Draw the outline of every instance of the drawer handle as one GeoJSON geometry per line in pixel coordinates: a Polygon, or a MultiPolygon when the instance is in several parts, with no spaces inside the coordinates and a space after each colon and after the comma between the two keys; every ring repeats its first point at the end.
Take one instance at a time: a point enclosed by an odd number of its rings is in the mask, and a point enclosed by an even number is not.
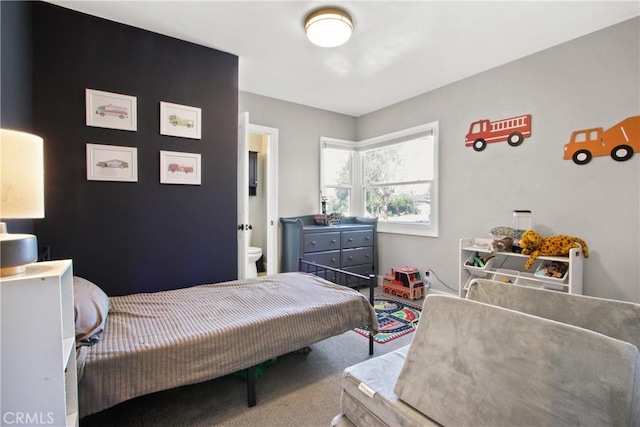
{"type": "Polygon", "coordinates": [[[371,256],[369,254],[365,254],[365,258],[369,258],[371,256]]]}
{"type": "Polygon", "coordinates": [[[353,242],[353,238],[349,238],[348,240],[349,242],[353,242]]]}
{"type": "Polygon", "coordinates": [[[336,261],[335,257],[334,259],[333,257],[331,260],[331,263],[335,263],[336,261]]]}
{"type": "Polygon", "coordinates": [[[353,256],[349,256],[348,258],[349,260],[353,260],[353,256]]]}
{"type": "Polygon", "coordinates": [[[332,244],[335,244],[336,242],[335,238],[334,240],[333,238],[331,241],[332,244]]]}
{"type": "Polygon", "coordinates": [[[365,240],[370,240],[370,238],[371,237],[367,236],[366,235],[365,240]]]}
{"type": "Polygon", "coordinates": [[[311,241],[311,245],[316,245],[316,241],[311,241]]]}

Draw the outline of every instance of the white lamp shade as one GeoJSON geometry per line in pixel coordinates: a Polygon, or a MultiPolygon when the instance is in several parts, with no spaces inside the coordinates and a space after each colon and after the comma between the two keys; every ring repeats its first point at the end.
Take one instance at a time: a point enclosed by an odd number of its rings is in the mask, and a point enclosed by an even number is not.
{"type": "Polygon", "coordinates": [[[0,218],[4,219],[25,218],[44,218],[44,173],[43,150],[43,139],[37,136],[22,132],[10,130],[0,129],[0,218]]]}
{"type": "Polygon", "coordinates": [[[345,12],[339,9],[329,8],[331,9],[322,9],[312,13],[306,18],[305,29],[308,39],[314,44],[323,47],[335,47],[344,44],[351,36],[353,29],[353,24],[350,16],[345,12]]]}

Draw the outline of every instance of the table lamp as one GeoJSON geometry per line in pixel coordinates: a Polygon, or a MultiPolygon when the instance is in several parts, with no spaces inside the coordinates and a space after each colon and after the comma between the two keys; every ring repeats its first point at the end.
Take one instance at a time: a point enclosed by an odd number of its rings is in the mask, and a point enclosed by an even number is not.
{"type": "MultiPolygon", "coordinates": [[[[0,129],[0,219],[25,219],[44,218],[44,184],[43,139],[37,136],[22,132],[12,130],[0,129]]],[[[0,277],[24,272],[27,265],[38,260],[38,248],[36,236],[29,234],[8,234],[5,222],[0,222],[0,277]]]]}

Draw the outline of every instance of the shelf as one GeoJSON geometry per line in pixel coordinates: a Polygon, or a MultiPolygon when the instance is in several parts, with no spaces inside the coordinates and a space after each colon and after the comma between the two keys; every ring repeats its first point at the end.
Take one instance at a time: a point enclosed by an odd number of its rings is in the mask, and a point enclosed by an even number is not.
{"type": "MultiPolygon", "coordinates": [[[[499,256],[505,256],[528,259],[530,255],[525,255],[520,253],[508,252],[493,252],[487,249],[480,249],[474,246],[465,246],[460,248],[461,250],[468,251],[473,251],[485,254],[499,256]]],[[[536,259],[541,260],[552,261],[565,262],[569,262],[569,257],[557,256],[540,256],[536,259]]]]}
{"type": "Polygon", "coordinates": [[[0,321],[3,326],[0,345],[3,371],[0,380],[3,413],[44,414],[45,424],[77,426],[79,422],[77,391],[77,368],[75,354],[73,283],[72,260],[28,264],[24,273],[0,278],[0,321]],[[38,339],[23,339],[30,336],[38,339]]]}
{"type": "Polygon", "coordinates": [[[464,238],[460,240],[459,295],[464,298],[470,281],[476,278],[492,279],[499,269],[502,278],[513,278],[513,285],[532,287],[577,294],[582,294],[582,278],[583,260],[581,248],[572,249],[569,256],[539,256],[530,270],[524,270],[524,264],[530,256],[519,253],[505,252],[492,252],[486,243],[490,243],[492,239],[464,238]],[[547,278],[537,276],[533,273],[541,266],[551,262],[559,262],[567,264],[567,274],[561,279],[551,277],[547,278]],[[465,263],[476,254],[483,255],[487,257],[492,257],[490,262],[483,268],[465,265],[465,263]],[[479,242],[479,245],[473,245],[473,242],[479,242]]]}

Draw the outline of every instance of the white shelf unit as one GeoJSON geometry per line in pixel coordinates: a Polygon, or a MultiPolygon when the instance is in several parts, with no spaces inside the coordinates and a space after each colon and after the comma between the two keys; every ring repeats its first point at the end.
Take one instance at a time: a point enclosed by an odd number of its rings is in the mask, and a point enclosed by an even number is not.
{"type": "MultiPolygon", "coordinates": [[[[571,249],[568,257],[550,256],[539,256],[530,270],[525,270],[524,265],[530,256],[518,253],[508,252],[491,252],[488,247],[476,246],[472,244],[479,239],[471,238],[461,238],[459,248],[459,297],[465,297],[470,282],[475,278],[483,278],[492,279],[497,274],[516,285],[534,287],[553,290],[575,294],[582,294],[583,264],[583,256],[581,248],[571,249]],[[539,266],[554,261],[568,264],[568,270],[564,280],[535,276],[533,274],[539,266]],[[489,263],[483,268],[474,267],[465,265],[468,258],[476,253],[483,257],[493,257],[489,263]]],[[[486,243],[492,239],[481,239],[486,243]]]]}
{"type": "Polygon", "coordinates": [[[1,424],[79,426],[75,342],[75,321],[72,260],[62,260],[29,264],[24,273],[0,278],[0,320],[1,336],[0,359],[0,406],[2,414],[1,424]]]}

